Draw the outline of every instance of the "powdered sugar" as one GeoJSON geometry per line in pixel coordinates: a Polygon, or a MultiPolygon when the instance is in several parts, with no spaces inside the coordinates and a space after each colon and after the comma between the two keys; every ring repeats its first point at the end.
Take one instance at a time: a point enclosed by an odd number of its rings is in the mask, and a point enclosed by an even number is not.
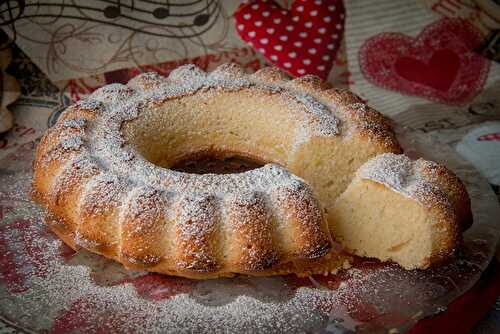
{"type": "MultiPolygon", "coordinates": [[[[306,279],[297,279],[291,276],[260,278],[239,277],[231,279],[199,281],[127,271],[122,266],[104,258],[84,251],[68,254],[62,242],[50,232],[41,219],[46,214],[30,200],[31,162],[34,152],[21,150],[17,160],[2,159],[0,173],[0,246],[2,257],[11,266],[0,265],[0,315],[26,332],[65,332],[94,333],[100,330],[108,333],[139,332],[216,332],[250,332],[254,333],[344,331],[367,330],[386,332],[395,327],[405,330],[419,319],[435,313],[456,297],[463,294],[478,279],[494,253],[498,236],[498,204],[487,183],[471,167],[463,170],[473,188],[475,224],[465,235],[466,246],[457,259],[446,265],[431,271],[406,271],[396,266],[377,263],[353,264],[355,268],[335,276],[314,276],[314,286],[306,279]],[[18,221],[27,222],[20,227],[18,221]]],[[[436,147],[425,142],[424,148],[436,147]]]]}
{"type": "Polygon", "coordinates": [[[90,214],[102,214],[104,210],[112,208],[118,204],[123,194],[127,192],[127,186],[125,182],[116,176],[108,173],[101,173],[90,180],[86,185],[84,191],[84,200],[81,204],[81,210],[90,214]]]}
{"type": "Polygon", "coordinates": [[[87,124],[86,119],[82,118],[78,118],[80,119],[69,119],[63,120],[61,124],[62,124],[63,127],[70,127],[78,129],[83,129],[83,127],[87,124]]]}
{"type": "MultiPolygon", "coordinates": [[[[89,136],[89,148],[92,154],[104,168],[124,177],[138,185],[146,184],[157,189],[173,192],[184,190],[209,193],[219,196],[232,192],[247,191],[264,191],[297,178],[278,166],[269,165],[259,169],[236,175],[190,175],[159,168],[146,160],[125,143],[120,129],[122,122],[131,120],[138,116],[140,110],[150,103],[155,103],[192,94],[200,90],[221,89],[232,91],[243,89],[255,89],[280,94],[290,101],[290,108],[299,108],[303,116],[308,120],[297,135],[297,141],[301,143],[311,135],[330,136],[339,135],[338,120],[328,108],[309,95],[258,81],[253,81],[234,65],[225,64],[208,75],[193,65],[182,66],[172,72],[167,80],[156,75],[144,74],[132,81],[131,86],[139,90],[134,92],[130,87],[118,84],[108,85],[94,92],[86,102],[79,102],[81,107],[97,108],[97,100],[105,104],[106,112],[102,113],[92,125],[89,136]],[[153,80],[155,84],[154,88],[144,90],[144,84],[153,80]]],[[[65,141],[63,146],[69,148],[79,148],[83,143],[76,137],[65,141]]],[[[67,124],[75,125],[76,121],[67,124]]]]}
{"type": "Polygon", "coordinates": [[[371,180],[382,184],[410,198],[420,201],[438,201],[450,206],[447,196],[443,195],[435,182],[432,182],[421,172],[423,160],[413,161],[405,155],[399,154],[386,153],[377,156],[361,166],[357,173],[358,177],[371,180]]]}
{"type": "MultiPolygon", "coordinates": [[[[61,256],[62,242],[49,235],[40,235],[46,226],[39,221],[33,221],[20,232],[25,233],[24,242],[35,243],[19,245],[23,247],[35,248],[35,244],[40,246],[41,251],[35,254],[23,255],[28,263],[36,261],[38,270],[26,273],[25,285],[30,287],[23,292],[13,295],[10,301],[23,307],[18,311],[13,305],[10,310],[17,313],[16,317],[24,316],[27,320],[22,324],[38,330],[56,330],[59,326],[79,332],[91,332],[98,329],[105,329],[109,332],[144,332],[153,333],[176,332],[223,332],[232,331],[245,332],[249,330],[264,332],[300,331],[306,328],[318,328],[326,318],[326,314],[317,311],[316,306],[334,293],[306,288],[300,289],[292,296],[284,287],[281,279],[255,279],[252,283],[247,277],[224,282],[226,292],[209,282],[190,283],[196,290],[187,294],[180,292],[159,300],[152,300],[139,295],[137,290],[132,283],[112,283],[106,286],[99,286],[93,279],[92,268],[97,269],[109,279],[116,280],[116,265],[111,262],[84,252],[76,253],[67,263],[61,256]],[[276,293],[276,287],[280,288],[280,293],[273,296],[261,291],[259,296],[254,284],[269,285],[276,293]],[[230,295],[235,292],[235,297],[223,302],[225,294],[230,295]],[[49,324],[42,319],[50,319],[49,324]]],[[[134,282],[133,276],[142,276],[142,273],[129,273],[130,281],[134,282]]],[[[4,316],[10,316],[4,308],[0,307],[4,316]]],[[[16,238],[12,235],[9,242],[16,238]]],[[[163,283],[167,289],[168,284],[163,283]]]]}
{"type": "Polygon", "coordinates": [[[405,155],[383,154],[369,161],[360,168],[357,174],[362,178],[370,179],[386,185],[399,192],[409,195],[408,190],[409,184],[415,182],[416,173],[413,162],[405,155]]]}
{"type": "MultiPolygon", "coordinates": [[[[113,256],[121,261],[149,265],[168,262],[168,256],[174,256],[176,265],[167,268],[173,272],[188,269],[197,272],[231,273],[237,269],[225,264],[226,258],[217,258],[212,250],[219,242],[214,236],[217,227],[227,231],[228,218],[221,216],[224,212],[222,205],[229,197],[236,201],[241,194],[258,194],[265,204],[259,213],[265,224],[261,229],[268,231],[273,222],[266,216],[276,214],[283,202],[291,209],[304,210],[284,219],[280,224],[301,224],[302,230],[294,235],[303,247],[292,251],[286,248],[281,257],[287,261],[324,255],[330,248],[330,239],[326,234],[321,208],[317,205],[302,207],[300,202],[315,203],[314,196],[306,182],[278,165],[268,164],[260,168],[237,174],[189,174],[160,167],[147,160],[125,136],[122,125],[136,119],[147,108],[154,108],[173,99],[178,99],[195,94],[203,94],[208,97],[214,94],[244,90],[250,95],[261,96],[275,94],[290,111],[290,116],[299,123],[296,142],[302,142],[313,136],[338,136],[338,120],[327,107],[297,87],[292,89],[282,82],[282,86],[269,83],[265,80],[254,80],[235,64],[225,64],[208,74],[191,65],[178,67],[167,79],[156,75],[143,75],[131,81],[129,85],[114,84],[102,87],[89,96],[88,103],[82,102],[73,107],[55,127],[52,133],[61,152],[54,151],[53,157],[65,162],[57,171],[51,190],[62,204],[67,196],[77,200],[77,218],[73,225],[77,244],[93,250],[100,244],[119,244],[113,250],[113,256]],[[100,213],[100,219],[108,223],[110,227],[94,226],[89,222],[89,227],[81,226],[83,217],[97,217],[100,213]],[[164,254],[165,248],[159,244],[168,236],[174,240],[175,255],[164,254]],[[115,175],[122,185],[117,193],[116,182],[99,182],[103,175],[115,175]],[[271,195],[276,191],[287,190],[286,196],[278,197],[271,195]],[[117,212],[115,216],[101,216],[114,207],[117,212]],[[109,205],[91,204],[109,201],[109,205]],[[94,237],[97,244],[88,239],[94,237]],[[84,186],[82,194],[78,188],[84,186]],[[112,231],[103,233],[106,228],[112,231]]],[[[256,231],[248,241],[255,246],[248,252],[264,267],[251,269],[256,271],[266,269],[278,260],[275,241],[257,246],[260,236],[256,231]]],[[[233,228],[245,229],[235,223],[233,228]]]]}
{"type": "MultiPolygon", "coordinates": [[[[444,285],[449,281],[431,280],[432,275],[423,281],[421,272],[407,272],[391,265],[352,268],[339,277],[315,277],[312,284],[292,278],[240,278],[201,281],[187,281],[188,289],[159,298],[152,299],[140,294],[139,286],[135,284],[137,277],[146,277],[141,273],[127,273],[125,279],[117,266],[108,260],[82,251],[65,260],[61,257],[62,242],[51,236],[39,236],[45,225],[38,221],[34,221],[22,232],[29,236],[23,239],[41,246],[42,251],[32,255],[23,255],[26,262],[36,261],[38,270],[27,272],[25,284],[29,288],[9,297],[10,308],[1,308],[4,316],[12,316],[7,312],[16,312],[16,319],[24,318],[22,325],[38,330],[92,332],[98,329],[105,329],[108,333],[127,332],[163,333],[168,332],[243,332],[268,333],[318,331],[327,326],[334,328],[354,329],[365,321],[360,311],[369,312],[364,316],[373,316],[398,311],[400,322],[404,315],[409,319],[425,306],[434,294],[440,296],[444,291],[444,285]],[[106,277],[105,285],[96,283],[96,276],[106,277]],[[376,305],[379,310],[374,314],[375,310],[369,305],[376,305]],[[394,289],[395,284],[400,288],[394,289]]],[[[156,289],[175,289],[177,278],[166,278],[156,289]]],[[[467,273],[474,272],[474,268],[467,267],[467,273]]],[[[392,326],[390,321],[378,325],[392,326]]]]}
{"type": "Polygon", "coordinates": [[[316,117],[314,117],[309,121],[312,122],[315,129],[315,134],[323,136],[333,136],[339,134],[339,120],[331,114],[328,108],[310,95],[306,94],[295,94],[295,99],[304,105],[308,111],[312,113],[316,117]],[[329,117],[324,115],[331,115],[329,117]]]}
{"type": "Polygon", "coordinates": [[[81,136],[71,136],[73,137],[66,138],[61,140],[60,144],[63,149],[67,150],[74,149],[74,150],[78,149],[83,145],[83,141],[81,136]]]}
{"type": "Polygon", "coordinates": [[[124,85],[116,85],[101,89],[90,96],[89,100],[96,99],[106,104],[106,112],[93,124],[90,134],[89,147],[94,156],[98,158],[103,167],[127,179],[135,185],[146,185],[164,191],[174,193],[191,192],[211,194],[217,197],[224,197],[228,194],[246,191],[268,192],[270,189],[299,179],[278,165],[268,165],[258,169],[234,175],[217,175],[213,174],[197,175],[176,172],[157,167],[145,159],[126,144],[121,133],[122,122],[134,119],[140,111],[150,103],[159,103],[166,100],[193,94],[198,91],[217,90],[221,89],[231,91],[243,89],[263,90],[275,94],[279,93],[288,101],[291,108],[299,109],[307,121],[300,131],[300,142],[312,135],[331,136],[338,135],[338,119],[322,104],[309,95],[292,91],[279,86],[274,86],[257,81],[253,81],[234,65],[224,65],[208,75],[192,65],[186,65],[178,68],[171,73],[167,80],[156,75],[144,74],[134,79],[131,85],[136,89],[136,94],[124,85]],[[152,79],[155,83],[154,89],[148,85],[152,79]]]}

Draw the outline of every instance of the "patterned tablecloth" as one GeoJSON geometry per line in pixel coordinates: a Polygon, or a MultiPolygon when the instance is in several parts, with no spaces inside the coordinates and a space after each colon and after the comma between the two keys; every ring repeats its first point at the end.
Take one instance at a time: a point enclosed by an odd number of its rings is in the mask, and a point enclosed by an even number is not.
{"type": "MultiPolygon", "coordinates": [[[[125,82],[141,72],[154,71],[166,74],[181,64],[193,63],[205,70],[210,70],[225,62],[236,62],[248,71],[254,71],[268,64],[274,64],[291,74],[313,73],[322,76],[334,85],[351,89],[380,111],[390,116],[402,130],[427,139],[472,165],[489,182],[490,188],[500,199],[500,56],[500,6],[497,1],[420,0],[380,1],[305,0],[268,2],[255,0],[242,3],[228,0],[172,1],[127,0],[117,1],[10,0],[0,3],[0,83],[0,132],[12,126],[11,130],[0,134],[0,162],[24,152],[31,152],[38,139],[66,107],[103,85],[112,82],[125,82]],[[7,108],[15,115],[13,125],[10,117],[7,108]],[[18,85],[12,82],[11,77],[17,78],[18,85]]],[[[474,333],[500,332],[500,300],[475,327],[474,333]]],[[[16,333],[14,327],[0,320],[0,333],[16,333]]],[[[7,218],[7,209],[0,204],[0,218],[7,218]]],[[[0,165],[0,174],[9,168],[0,165]]]]}

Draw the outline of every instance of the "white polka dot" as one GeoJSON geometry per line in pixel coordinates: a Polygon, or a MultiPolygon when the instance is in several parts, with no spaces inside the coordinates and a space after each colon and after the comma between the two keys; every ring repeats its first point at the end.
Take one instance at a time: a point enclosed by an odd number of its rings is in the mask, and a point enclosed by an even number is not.
{"type": "Polygon", "coordinates": [[[292,44],[297,47],[302,47],[302,45],[303,45],[301,41],[297,41],[292,44]]]}
{"type": "Polygon", "coordinates": [[[307,32],[300,32],[299,35],[301,38],[306,38],[308,36],[307,32]]]}
{"type": "Polygon", "coordinates": [[[314,43],[319,44],[320,44],[322,40],[320,39],[322,38],[315,38],[313,39],[314,43]]]}
{"type": "Polygon", "coordinates": [[[311,60],[306,58],[307,59],[304,59],[302,60],[303,64],[307,65],[311,64],[311,60]]]}
{"type": "Polygon", "coordinates": [[[299,6],[295,9],[299,12],[303,12],[304,11],[304,7],[303,6],[299,6]]]}
{"type": "Polygon", "coordinates": [[[287,15],[287,11],[285,10],[281,10],[281,14],[286,15],[287,15]]]}
{"type": "Polygon", "coordinates": [[[334,44],[328,44],[327,47],[327,49],[332,50],[334,49],[334,44]]]}
{"type": "Polygon", "coordinates": [[[291,52],[287,55],[291,58],[296,58],[297,54],[296,52],[291,52]]]}
{"type": "Polygon", "coordinates": [[[251,14],[250,14],[246,13],[248,14],[243,15],[243,17],[245,20],[249,20],[251,18],[251,14]]]}
{"type": "Polygon", "coordinates": [[[328,10],[331,11],[335,11],[336,8],[335,5],[330,5],[329,7],[328,5],[328,10]]]}
{"type": "Polygon", "coordinates": [[[288,31],[293,31],[294,29],[294,27],[290,25],[288,25],[284,28],[288,31]]]}
{"type": "Polygon", "coordinates": [[[324,22],[331,22],[331,20],[332,20],[330,16],[327,16],[323,18],[324,22]]]}
{"type": "Polygon", "coordinates": [[[308,52],[311,54],[316,54],[317,50],[315,48],[311,48],[307,50],[309,51],[308,52]]]}
{"type": "Polygon", "coordinates": [[[254,25],[255,23],[255,26],[259,27],[262,26],[263,22],[261,21],[255,21],[254,25]]]}
{"type": "Polygon", "coordinates": [[[273,18],[273,23],[277,24],[281,23],[281,19],[279,18],[275,18],[274,20],[273,18]]]}
{"type": "Polygon", "coordinates": [[[274,28],[267,28],[266,31],[267,33],[272,34],[276,31],[275,30],[274,28]]]}
{"type": "Polygon", "coordinates": [[[250,31],[248,34],[248,36],[253,37],[257,36],[256,35],[255,31],[250,31]]]}
{"type": "Polygon", "coordinates": [[[326,28],[322,27],[323,28],[319,28],[318,31],[320,34],[324,34],[326,32],[326,28]]]}
{"type": "Polygon", "coordinates": [[[292,64],[288,62],[286,62],[282,65],[284,65],[284,67],[289,68],[293,65],[292,64]]]}
{"type": "Polygon", "coordinates": [[[269,11],[265,11],[261,14],[265,17],[266,17],[270,16],[270,12],[269,11]]]}
{"type": "Polygon", "coordinates": [[[338,39],[339,35],[337,34],[333,34],[332,36],[334,39],[338,39]]]}
{"type": "Polygon", "coordinates": [[[323,55],[322,58],[322,60],[326,61],[330,60],[330,56],[328,55],[323,55]]]}
{"type": "Polygon", "coordinates": [[[313,24],[311,21],[309,21],[305,23],[305,27],[307,28],[311,28],[313,24]]]}
{"type": "Polygon", "coordinates": [[[257,50],[263,54],[267,53],[265,52],[267,51],[263,48],[260,48],[257,50]]]}
{"type": "Polygon", "coordinates": [[[316,0],[314,3],[317,5],[321,5],[322,3],[322,1],[320,0],[316,0]]]}
{"type": "Polygon", "coordinates": [[[342,25],[341,24],[337,24],[336,27],[339,31],[340,30],[342,29],[342,25]]]}
{"type": "Polygon", "coordinates": [[[259,7],[259,5],[257,4],[253,4],[251,7],[252,9],[257,10],[259,7]]]}
{"type": "Polygon", "coordinates": [[[325,70],[327,68],[323,65],[319,65],[318,67],[317,65],[317,69],[321,71],[325,70]]]}
{"type": "Polygon", "coordinates": [[[254,45],[253,41],[248,41],[247,43],[253,47],[254,45]]]}
{"type": "Polygon", "coordinates": [[[245,26],[243,24],[239,24],[238,26],[238,30],[243,30],[245,26]]]}
{"type": "Polygon", "coordinates": [[[297,16],[293,16],[292,19],[292,21],[297,22],[301,19],[297,16]]]}
{"type": "Polygon", "coordinates": [[[301,68],[297,70],[298,73],[302,75],[306,72],[305,71],[303,68],[301,68]]]}
{"type": "Polygon", "coordinates": [[[284,35],[282,35],[278,38],[282,41],[287,41],[288,40],[288,36],[284,35]]]}
{"type": "Polygon", "coordinates": [[[274,48],[275,50],[279,51],[283,50],[283,46],[281,45],[275,45],[274,48]]]}
{"type": "Polygon", "coordinates": [[[279,58],[275,55],[271,55],[270,58],[271,60],[275,61],[279,58]]]}
{"type": "Polygon", "coordinates": [[[267,38],[263,38],[259,40],[261,41],[260,42],[263,44],[268,44],[269,40],[267,38]]]}
{"type": "Polygon", "coordinates": [[[313,17],[318,15],[318,11],[316,10],[314,10],[310,12],[310,15],[313,16],[313,17]]]}

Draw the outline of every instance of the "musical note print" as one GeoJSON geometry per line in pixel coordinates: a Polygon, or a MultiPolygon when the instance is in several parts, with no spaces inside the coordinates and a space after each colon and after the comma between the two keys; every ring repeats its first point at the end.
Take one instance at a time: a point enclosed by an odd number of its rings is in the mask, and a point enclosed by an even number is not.
{"type": "Polygon", "coordinates": [[[25,1],[21,0],[13,1],[8,0],[6,1],[0,1],[0,19],[2,20],[0,24],[7,25],[11,24],[19,18],[23,14],[25,6],[25,1]]]}
{"type": "Polygon", "coordinates": [[[9,0],[0,2],[0,27],[11,25],[10,29],[15,30],[14,23],[20,21],[46,18],[79,20],[114,26],[140,33],[154,35],[161,37],[190,38],[200,36],[209,30],[220,16],[221,6],[217,0],[206,0],[174,2],[169,1],[145,0],[95,0],[91,1],[75,0],[67,1],[61,0],[57,1],[51,0],[41,1],[9,0]],[[159,33],[151,31],[149,26],[169,28],[170,32],[159,33]],[[170,29],[185,29],[190,28],[196,29],[188,34],[178,34],[170,29]]]}
{"type": "Polygon", "coordinates": [[[161,6],[154,9],[153,12],[153,16],[159,19],[163,19],[169,16],[170,14],[170,10],[169,1],[167,0],[165,6],[161,6]]]}
{"type": "MultiPolygon", "coordinates": [[[[215,0],[9,0],[0,1],[0,29],[4,30],[9,37],[8,43],[16,42],[22,49],[24,45],[32,45],[27,48],[38,52],[31,57],[42,70],[54,80],[71,79],[69,72],[79,76],[98,73],[128,66],[132,67],[141,64],[151,64],[164,61],[192,57],[233,47],[241,47],[240,42],[233,39],[233,45],[227,45],[222,42],[229,36],[228,32],[232,24],[230,13],[237,7],[238,2],[215,0]]],[[[7,43],[1,39],[1,47],[7,43]]]]}
{"type": "Polygon", "coordinates": [[[121,1],[119,0],[118,1],[117,5],[113,4],[105,7],[103,11],[104,16],[111,19],[119,17],[121,14],[121,1]]]}

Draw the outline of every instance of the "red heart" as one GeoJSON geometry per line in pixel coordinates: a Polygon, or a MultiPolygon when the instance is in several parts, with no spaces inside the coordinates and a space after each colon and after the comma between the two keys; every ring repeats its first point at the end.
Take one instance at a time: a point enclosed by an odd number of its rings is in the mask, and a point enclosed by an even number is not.
{"type": "Polygon", "coordinates": [[[242,4],[234,14],[235,22],[240,37],[254,48],[273,64],[294,76],[300,76],[306,74],[313,74],[326,79],[332,67],[337,52],[339,48],[344,28],[344,17],[345,13],[342,0],[297,0],[293,2],[289,10],[282,9],[277,3],[260,0],[254,0],[247,3],[242,4]]]}
{"type": "Polygon", "coordinates": [[[489,61],[473,51],[481,43],[481,35],[469,24],[464,20],[443,18],[429,25],[415,38],[397,33],[382,33],[367,40],[359,50],[359,60],[362,73],[373,84],[406,94],[420,96],[434,101],[460,105],[469,102],[482,90],[489,70],[489,61]]]}
{"type": "Polygon", "coordinates": [[[460,59],[455,53],[449,50],[438,50],[433,53],[428,64],[425,63],[417,59],[408,57],[402,57],[397,60],[395,64],[396,72],[400,74],[405,79],[423,84],[424,85],[432,87],[440,91],[446,92],[450,87],[456,76],[460,66],[460,59]]]}
{"type": "Polygon", "coordinates": [[[500,141],[500,133],[491,133],[489,134],[483,135],[479,137],[478,136],[478,141],[500,141]]]}

